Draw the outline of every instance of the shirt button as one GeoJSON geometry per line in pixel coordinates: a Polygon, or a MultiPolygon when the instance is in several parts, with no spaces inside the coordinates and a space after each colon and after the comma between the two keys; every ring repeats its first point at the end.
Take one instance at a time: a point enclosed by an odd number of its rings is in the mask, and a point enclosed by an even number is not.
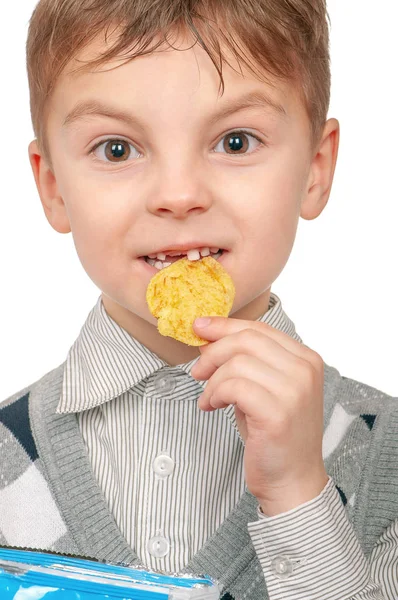
{"type": "Polygon", "coordinates": [[[162,477],[166,477],[170,475],[173,471],[175,465],[173,460],[169,456],[162,454],[155,458],[153,462],[153,469],[156,474],[162,477]]]}
{"type": "Polygon", "coordinates": [[[274,575],[280,579],[286,579],[290,576],[293,571],[293,564],[287,556],[281,555],[276,557],[272,560],[271,565],[274,575]]]}
{"type": "Polygon", "coordinates": [[[176,383],[175,384],[174,376],[170,375],[167,375],[160,373],[154,377],[154,389],[160,394],[166,394],[171,393],[174,391],[176,383]]]}
{"type": "Polygon", "coordinates": [[[160,536],[154,536],[148,541],[147,545],[147,549],[149,553],[153,556],[157,558],[161,558],[165,556],[169,552],[170,548],[170,544],[164,537],[160,536]]]}

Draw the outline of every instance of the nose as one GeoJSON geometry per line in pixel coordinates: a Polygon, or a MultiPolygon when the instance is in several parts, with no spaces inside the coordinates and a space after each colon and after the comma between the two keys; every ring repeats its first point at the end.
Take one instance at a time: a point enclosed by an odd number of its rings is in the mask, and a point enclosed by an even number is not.
{"type": "Polygon", "coordinates": [[[155,179],[156,183],[151,188],[150,194],[147,201],[147,209],[153,214],[164,217],[169,217],[177,219],[184,219],[193,214],[197,213],[199,214],[208,210],[212,204],[212,198],[210,190],[205,181],[203,167],[195,166],[191,163],[185,162],[176,159],[172,164],[164,165],[155,179]]]}

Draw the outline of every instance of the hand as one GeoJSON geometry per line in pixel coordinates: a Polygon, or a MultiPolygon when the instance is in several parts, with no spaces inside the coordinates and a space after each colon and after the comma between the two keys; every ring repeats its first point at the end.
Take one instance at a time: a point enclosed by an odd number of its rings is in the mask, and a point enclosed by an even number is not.
{"type": "Polygon", "coordinates": [[[201,380],[208,380],[205,390],[199,400],[199,408],[205,411],[212,411],[233,404],[240,433],[245,443],[244,462],[245,479],[249,490],[258,500],[262,510],[266,515],[271,516],[287,511],[316,497],[326,485],[328,478],[322,458],[324,365],[321,357],[317,353],[266,323],[221,317],[211,317],[211,324],[201,329],[194,324],[194,332],[211,343],[200,347],[201,357],[192,370],[192,376],[201,380]]]}

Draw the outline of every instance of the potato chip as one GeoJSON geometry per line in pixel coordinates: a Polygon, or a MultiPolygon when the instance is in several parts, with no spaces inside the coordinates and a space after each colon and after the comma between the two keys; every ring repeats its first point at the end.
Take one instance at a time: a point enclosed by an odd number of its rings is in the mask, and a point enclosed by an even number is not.
{"type": "Polygon", "coordinates": [[[158,319],[157,327],[160,334],[171,337],[188,345],[193,346],[205,345],[209,342],[197,336],[192,327],[196,318],[204,316],[228,316],[232,307],[235,295],[235,287],[232,279],[220,263],[209,255],[197,261],[191,261],[185,257],[162,269],[154,275],[148,285],[146,299],[151,314],[158,319]]]}

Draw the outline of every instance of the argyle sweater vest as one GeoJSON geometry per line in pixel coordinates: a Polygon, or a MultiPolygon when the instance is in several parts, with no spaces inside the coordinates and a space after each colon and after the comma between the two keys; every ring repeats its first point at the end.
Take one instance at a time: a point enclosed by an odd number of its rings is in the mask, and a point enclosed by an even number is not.
{"type": "MultiPolygon", "coordinates": [[[[56,409],[61,391],[64,363],[34,383],[0,404],[0,545],[40,549],[139,566],[139,559],[120,532],[92,472],[88,456],[74,414],[57,414],[56,409]]],[[[368,559],[374,545],[387,526],[398,517],[398,399],[366,385],[340,375],[336,369],[325,365],[324,393],[324,424],[323,451],[326,470],[333,479],[362,548],[368,559]]],[[[257,501],[247,490],[228,517],[188,564],[184,572],[210,575],[221,584],[225,600],[232,597],[236,600],[265,600],[269,598],[265,579],[248,532],[247,523],[257,520],[257,501]]]]}

